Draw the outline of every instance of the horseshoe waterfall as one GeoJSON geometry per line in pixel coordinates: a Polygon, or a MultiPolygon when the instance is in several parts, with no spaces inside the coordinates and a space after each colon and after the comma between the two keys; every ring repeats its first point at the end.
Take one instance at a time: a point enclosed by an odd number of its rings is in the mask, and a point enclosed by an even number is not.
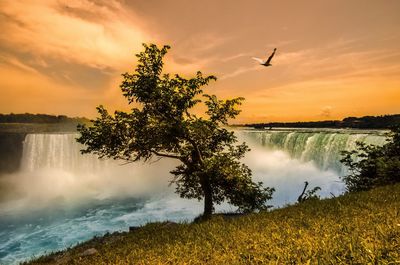
{"type": "MultiPolygon", "coordinates": [[[[172,177],[168,172],[178,165],[175,160],[163,159],[155,163],[126,163],[119,161],[100,159],[94,155],[81,155],[82,146],[76,142],[77,133],[43,133],[39,134],[27,134],[22,144],[21,156],[18,171],[0,176],[0,185],[7,187],[8,194],[2,194],[0,205],[0,264],[15,264],[36,255],[65,248],[97,235],[102,235],[107,232],[127,230],[129,226],[138,226],[149,222],[169,220],[176,221],[191,220],[202,212],[202,202],[181,199],[174,192],[174,186],[167,186],[172,177]]],[[[276,189],[271,204],[277,208],[295,202],[306,180],[313,186],[321,186],[320,197],[326,197],[341,194],[345,189],[339,177],[347,172],[339,162],[341,151],[355,149],[357,141],[380,145],[385,143],[385,131],[330,130],[316,129],[286,129],[260,130],[235,128],[235,132],[240,141],[244,141],[252,148],[243,160],[252,170],[254,180],[276,189]]],[[[216,211],[233,211],[236,209],[226,204],[218,205],[216,211]]]]}

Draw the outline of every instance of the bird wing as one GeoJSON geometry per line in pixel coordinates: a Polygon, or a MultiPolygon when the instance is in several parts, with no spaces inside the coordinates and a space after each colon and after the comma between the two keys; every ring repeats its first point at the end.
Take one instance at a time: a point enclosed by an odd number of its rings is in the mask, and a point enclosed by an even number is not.
{"type": "Polygon", "coordinates": [[[275,54],[276,50],[276,47],[273,52],[269,57],[266,62],[266,64],[269,64],[270,63],[272,59],[275,54]]]}
{"type": "Polygon", "coordinates": [[[251,58],[257,61],[261,64],[265,63],[265,61],[259,58],[253,57],[251,58]]]}

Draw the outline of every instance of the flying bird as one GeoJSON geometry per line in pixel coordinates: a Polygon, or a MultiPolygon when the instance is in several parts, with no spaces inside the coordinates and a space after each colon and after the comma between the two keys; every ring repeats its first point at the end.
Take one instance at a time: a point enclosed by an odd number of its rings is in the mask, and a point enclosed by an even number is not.
{"type": "Polygon", "coordinates": [[[271,64],[270,63],[273,57],[274,56],[277,49],[275,48],[274,50],[267,60],[265,62],[264,60],[259,58],[253,57],[253,59],[257,61],[262,65],[266,67],[271,66],[273,65],[271,64]]]}

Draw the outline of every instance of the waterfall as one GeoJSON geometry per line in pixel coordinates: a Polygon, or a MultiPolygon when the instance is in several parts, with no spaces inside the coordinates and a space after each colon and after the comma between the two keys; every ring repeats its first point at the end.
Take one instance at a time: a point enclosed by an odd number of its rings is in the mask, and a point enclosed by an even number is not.
{"type": "MultiPolygon", "coordinates": [[[[297,159],[303,162],[313,161],[318,168],[324,170],[330,169],[335,171],[340,174],[345,174],[345,169],[340,162],[341,155],[341,151],[354,149],[358,141],[368,144],[384,145],[386,137],[382,131],[333,130],[318,130],[312,129],[304,130],[289,129],[287,130],[241,130],[235,131],[242,137],[244,141],[251,141],[255,144],[274,150],[283,150],[290,154],[292,158],[297,159]]],[[[99,160],[97,156],[89,154],[82,155],[79,150],[84,147],[75,141],[79,134],[28,134],[25,139],[23,146],[23,155],[21,163],[21,169],[25,171],[33,171],[41,169],[55,169],[81,175],[87,173],[100,175],[112,168],[115,170],[118,164],[110,160],[99,160]]]]}
{"type": "Polygon", "coordinates": [[[21,164],[21,169],[25,171],[33,171],[41,169],[54,169],[61,170],[73,173],[83,173],[88,172],[92,173],[97,172],[102,172],[110,163],[110,161],[97,159],[97,156],[89,154],[82,155],[79,150],[84,148],[81,144],[77,143],[75,139],[78,137],[78,134],[28,134],[25,139],[23,146],[23,154],[21,164]]]}
{"type": "MultiPolygon", "coordinates": [[[[168,188],[168,182],[171,178],[170,172],[178,163],[170,159],[163,159],[152,164],[134,163],[122,166],[120,162],[112,160],[100,160],[94,155],[79,153],[83,146],[76,142],[77,134],[54,134],[27,134],[23,144],[23,154],[20,171],[1,179],[12,184],[13,198],[0,204],[0,263],[15,263],[46,252],[58,250],[109,231],[125,230],[129,226],[139,226],[151,221],[178,220],[190,220],[201,213],[202,203],[195,200],[183,200],[173,193],[173,186],[168,188]]],[[[385,141],[385,136],[380,132],[340,130],[242,130],[235,131],[241,141],[247,142],[252,149],[243,160],[252,170],[254,180],[263,182],[265,186],[275,187],[276,191],[270,204],[278,207],[295,202],[303,187],[304,181],[308,181],[312,186],[321,186],[319,195],[323,198],[341,194],[344,190],[337,171],[341,171],[340,151],[354,149],[356,141],[382,145],[385,141]]],[[[235,211],[231,206],[224,204],[215,207],[217,211],[235,211]]]]}
{"type": "Polygon", "coordinates": [[[94,154],[81,154],[80,150],[85,147],[75,140],[80,135],[76,133],[51,133],[49,134],[28,134],[24,141],[20,172],[20,177],[14,178],[18,186],[24,193],[35,197],[64,198],[79,200],[82,196],[100,198],[106,198],[116,196],[145,196],[164,187],[170,178],[169,172],[176,163],[168,160],[161,161],[156,165],[139,163],[129,164],[111,159],[100,159],[94,154]],[[35,182],[30,181],[34,178],[35,182]]]}
{"type": "Polygon", "coordinates": [[[345,150],[349,151],[356,149],[356,142],[362,142],[367,144],[382,145],[386,142],[386,137],[382,131],[368,131],[346,130],[322,130],[318,131],[314,129],[304,130],[292,129],[290,130],[245,130],[241,132],[244,138],[270,149],[277,149],[285,151],[290,154],[290,156],[303,162],[313,161],[317,167],[323,170],[331,169],[342,175],[346,173],[346,170],[340,162],[341,156],[341,152],[345,150]]]}

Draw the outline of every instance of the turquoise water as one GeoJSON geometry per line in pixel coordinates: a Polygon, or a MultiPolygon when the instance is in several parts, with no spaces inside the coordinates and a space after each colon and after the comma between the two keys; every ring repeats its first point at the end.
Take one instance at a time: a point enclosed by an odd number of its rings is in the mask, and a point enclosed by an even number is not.
{"type": "MultiPolygon", "coordinates": [[[[194,200],[183,200],[173,192],[173,187],[168,187],[169,171],[176,166],[175,162],[167,159],[151,164],[139,164],[122,165],[114,161],[102,161],[91,155],[82,156],[79,152],[80,147],[75,140],[76,134],[34,134],[26,136],[21,169],[18,173],[0,177],[1,183],[10,186],[8,197],[0,203],[0,264],[14,264],[49,252],[66,248],[98,235],[116,231],[127,231],[129,226],[138,226],[149,222],[170,220],[175,221],[190,221],[202,212],[202,203],[194,200]]],[[[338,162],[341,150],[348,150],[354,147],[357,140],[369,143],[383,144],[385,140],[384,133],[377,131],[285,130],[264,131],[256,130],[236,130],[239,140],[245,140],[252,149],[243,161],[252,169],[254,181],[263,181],[265,186],[273,186],[277,190],[270,204],[280,207],[294,202],[302,190],[304,181],[308,181],[312,187],[317,185],[322,188],[320,195],[326,197],[343,193],[343,185],[339,177],[345,170],[338,162]]],[[[235,211],[234,207],[224,204],[217,207],[217,211],[235,211]]]]}
{"type": "Polygon", "coordinates": [[[25,208],[23,213],[13,212],[6,214],[2,213],[0,224],[0,264],[13,264],[39,255],[66,248],[91,238],[94,236],[116,231],[127,231],[130,226],[137,226],[142,225],[150,221],[161,221],[165,220],[182,221],[189,221],[196,215],[192,208],[188,207],[174,207],[175,201],[171,200],[164,200],[160,198],[156,200],[149,200],[130,198],[123,199],[111,199],[96,201],[86,202],[82,205],[71,207],[59,202],[47,208],[30,211],[25,208]]]}

